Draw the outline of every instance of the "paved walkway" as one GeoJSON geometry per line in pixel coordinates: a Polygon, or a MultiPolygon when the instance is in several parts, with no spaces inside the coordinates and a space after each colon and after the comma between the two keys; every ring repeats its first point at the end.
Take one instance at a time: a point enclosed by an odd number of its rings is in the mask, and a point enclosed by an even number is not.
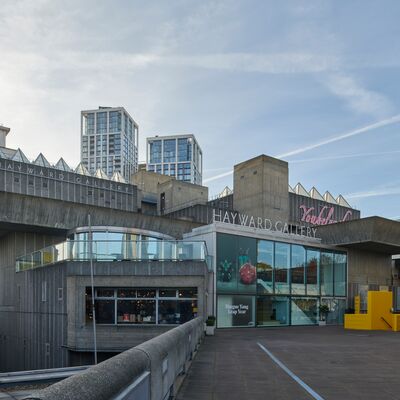
{"type": "Polygon", "coordinates": [[[261,400],[271,399],[275,400],[330,399],[350,400],[357,399],[400,399],[400,381],[398,370],[400,359],[400,334],[389,332],[344,331],[342,327],[290,327],[286,328],[218,330],[215,337],[206,337],[178,394],[177,400],[261,400]],[[258,344],[262,345],[307,386],[315,392],[314,397],[309,393],[262,350],[258,344]]]}

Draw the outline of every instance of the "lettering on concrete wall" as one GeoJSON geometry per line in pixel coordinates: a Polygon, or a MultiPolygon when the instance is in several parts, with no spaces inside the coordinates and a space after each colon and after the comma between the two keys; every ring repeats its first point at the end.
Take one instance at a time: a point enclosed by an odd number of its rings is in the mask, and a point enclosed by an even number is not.
{"type": "Polygon", "coordinates": [[[343,222],[352,219],[352,211],[348,210],[345,214],[343,218],[339,221],[333,218],[334,210],[335,212],[333,205],[332,207],[324,206],[320,211],[318,215],[314,214],[316,208],[312,207],[308,207],[304,205],[300,205],[300,209],[302,213],[300,220],[303,222],[309,223],[313,225],[325,225],[339,222],[343,222]]]}
{"type": "Polygon", "coordinates": [[[316,238],[316,233],[317,229],[312,227],[306,226],[289,224],[286,222],[279,221],[273,222],[271,219],[251,216],[237,212],[225,211],[213,209],[213,217],[212,222],[220,222],[230,224],[238,225],[270,231],[274,231],[289,235],[293,235],[307,237],[316,238]]]}
{"type": "Polygon", "coordinates": [[[16,172],[50,179],[62,182],[79,184],[102,189],[106,189],[129,193],[130,185],[115,182],[97,178],[82,175],[72,172],[66,172],[55,169],[41,167],[23,163],[19,163],[9,160],[0,159],[0,169],[12,172],[16,172]]]}

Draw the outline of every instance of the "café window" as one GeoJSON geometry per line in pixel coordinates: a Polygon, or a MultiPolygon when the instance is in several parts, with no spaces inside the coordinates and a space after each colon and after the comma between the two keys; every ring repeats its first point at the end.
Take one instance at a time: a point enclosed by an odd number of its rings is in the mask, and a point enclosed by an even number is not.
{"type": "MultiPolygon", "coordinates": [[[[172,324],[174,325],[184,323],[196,317],[198,313],[197,304],[197,288],[95,288],[95,302],[96,320],[97,324],[120,325],[172,324]]],[[[90,287],[86,287],[86,322],[90,323],[93,319],[92,308],[92,292],[90,287]]]]}

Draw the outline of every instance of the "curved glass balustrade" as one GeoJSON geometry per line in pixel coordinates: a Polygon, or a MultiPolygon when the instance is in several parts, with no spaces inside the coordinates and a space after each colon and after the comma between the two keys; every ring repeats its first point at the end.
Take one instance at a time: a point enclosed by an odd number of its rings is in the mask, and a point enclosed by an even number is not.
{"type": "Polygon", "coordinates": [[[17,258],[16,261],[16,271],[18,272],[41,267],[63,261],[90,261],[91,257],[95,261],[182,261],[186,260],[195,261],[206,261],[211,269],[211,264],[207,252],[205,243],[200,241],[191,241],[137,240],[94,240],[91,242],[87,240],[69,240],[58,244],[52,245],[45,248],[17,258]]]}

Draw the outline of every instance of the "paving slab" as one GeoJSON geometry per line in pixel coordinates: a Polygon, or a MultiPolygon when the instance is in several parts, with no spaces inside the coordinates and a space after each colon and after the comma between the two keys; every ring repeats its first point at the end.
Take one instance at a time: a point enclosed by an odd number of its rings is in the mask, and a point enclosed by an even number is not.
{"type": "Polygon", "coordinates": [[[398,368],[400,361],[400,333],[381,331],[349,331],[339,327],[327,326],[323,327],[314,326],[310,327],[262,328],[217,330],[215,337],[206,337],[197,355],[177,396],[177,400],[253,400],[264,399],[282,400],[293,399],[298,400],[315,398],[290,376],[260,348],[259,343],[263,346],[287,368],[324,400],[377,399],[383,398],[400,399],[400,382],[398,368]]]}

